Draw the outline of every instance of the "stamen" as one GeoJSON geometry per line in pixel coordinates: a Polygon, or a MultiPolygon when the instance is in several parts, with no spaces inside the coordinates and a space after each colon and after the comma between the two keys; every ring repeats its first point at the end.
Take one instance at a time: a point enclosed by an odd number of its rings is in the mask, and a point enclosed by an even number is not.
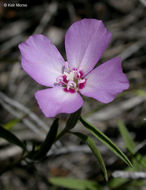
{"type": "Polygon", "coordinates": [[[62,85],[63,88],[65,92],[75,93],[76,92],[80,89],[84,88],[85,85],[87,80],[86,78],[83,78],[83,72],[77,69],[78,68],[73,68],[70,72],[67,61],[65,64],[65,69],[62,76],[57,77],[56,82],[57,80],[58,85],[62,85]]]}
{"type": "Polygon", "coordinates": [[[86,80],[84,79],[80,79],[78,82],[78,84],[83,83],[85,83],[86,80]]]}
{"type": "Polygon", "coordinates": [[[72,81],[69,81],[67,85],[67,86],[68,91],[71,87],[72,88],[76,89],[76,83],[72,81]]]}
{"type": "Polygon", "coordinates": [[[62,76],[58,76],[60,77],[57,77],[56,81],[58,82],[56,83],[60,83],[58,84],[62,83],[63,79],[62,81],[62,76]]]}

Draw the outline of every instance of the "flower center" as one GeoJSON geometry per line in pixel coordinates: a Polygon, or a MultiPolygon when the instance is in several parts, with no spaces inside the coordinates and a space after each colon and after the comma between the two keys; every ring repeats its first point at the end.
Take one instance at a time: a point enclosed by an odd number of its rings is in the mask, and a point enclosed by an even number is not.
{"type": "Polygon", "coordinates": [[[84,88],[84,87],[86,83],[87,79],[83,77],[83,73],[82,71],[75,68],[74,68],[71,70],[70,71],[68,67],[65,67],[65,70],[61,76],[57,77],[56,82],[57,80],[57,85],[58,85],[62,86],[65,92],[69,92],[72,93],[76,92],[80,89],[84,88]]]}

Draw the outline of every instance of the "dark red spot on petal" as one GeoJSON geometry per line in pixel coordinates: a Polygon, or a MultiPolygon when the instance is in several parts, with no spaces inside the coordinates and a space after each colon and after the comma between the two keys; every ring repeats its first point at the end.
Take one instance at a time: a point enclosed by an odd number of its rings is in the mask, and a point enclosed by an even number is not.
{"type": "Polygon", "coordinates": [[[85,82],[81,83],[78,84],[78,88],[81,89],[83,89],[85,86],[87,79],[85,79],[85,82]]]}
{"type": "Polygon", "coordinates": [[[79,71],[80,75],[80,78],[84,77],[83,76],[83,72],[81,71],[79,71]]]}
{"type": "Polygon", "coordinates": [[[77,91],[75,89],[69,88],[71,89],[63,88],[65,92],[75,93],[77,91]]]}
{"type": "Polygon", "coordinates": [[[65,75],[63,75],[63,82],[68,83],[67,76],[65,75]]]}

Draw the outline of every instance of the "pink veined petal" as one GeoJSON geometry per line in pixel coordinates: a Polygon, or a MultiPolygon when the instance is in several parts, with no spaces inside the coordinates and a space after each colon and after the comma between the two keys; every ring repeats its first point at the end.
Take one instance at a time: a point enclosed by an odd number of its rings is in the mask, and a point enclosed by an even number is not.
{"type": "Polygon", "coordinates": [[[77,93],[73,93],[65,92],[62,87],[54,87],[49,89],[41,90],[36,92],[35,97],[42,111],[46,117],[53,117],[60,113],[71,113],[77,111],[83,104],[83,100],[81,96],[77,93]]]}
{"type": "Polygon", "coordinates": [[[92,70],[99,59],[105,50],[109,43],[111,38],[111,33],[107,31],[102,21],[94,19],[85,19],[78,21],[71,25],[71,26],[68,30],[65,37],[65,45],[68,63],[70,68],[78,68],[84,72],[84,74],[85,74],[92,70]]]}
{"type": "Polygon", "coordinates": [[[86,76],[87,80],[86,84],[84,88],[80,90],[81,94],[85,95],[86,96],[94,98],[99,101],[103,103],[108,103],[112,101],[118,93],[119,93],[129,88],[129,82],[125,74],[122,72],[121,61],[120,57],[116,57],[104,63],[96,68],[92,71],[86,76]]]}
{"type": "Polygon", "coordinates": [[[64,60],[57,49],[51,42],[48,38],[42,35],[38,34],[32,36],[28,38],[26,42],[19,44],[19,48],[21,52],[21,56],[22,56],[21,61],[23,69],[36,81],[40,84],[42,85],[49,86],[54,86],[54,82],[55,82],[57,77],[61,74],[62,70],[62,68],[64,65],[64,60]]]}

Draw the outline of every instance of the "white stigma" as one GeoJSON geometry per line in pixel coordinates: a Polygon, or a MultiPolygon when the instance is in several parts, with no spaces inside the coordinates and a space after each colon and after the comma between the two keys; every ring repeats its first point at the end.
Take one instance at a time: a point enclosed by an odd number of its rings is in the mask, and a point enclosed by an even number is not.
{"type": "Polygon", "coordinates": [[[68,64],[66,61],[64,71],[61,76],[57,77],[57,79],[56,80],[58,85],[63,87],[64,91],[67,92],[73,93],[77,92],[80,89],[84,88],[87,78],[86,80],[83,76],[83,72],[77,69],[78,68],[74,68],[71,70],[69,69],[68,64]]]}
{"type": "Polygon", "coordinates": [[[75,75],[74,71],[70,71],[72,72],[67,73],[69,72],[64,72],[64,73],[66,76],[68,81],[73,81],[75,77],[75,75]]]}

